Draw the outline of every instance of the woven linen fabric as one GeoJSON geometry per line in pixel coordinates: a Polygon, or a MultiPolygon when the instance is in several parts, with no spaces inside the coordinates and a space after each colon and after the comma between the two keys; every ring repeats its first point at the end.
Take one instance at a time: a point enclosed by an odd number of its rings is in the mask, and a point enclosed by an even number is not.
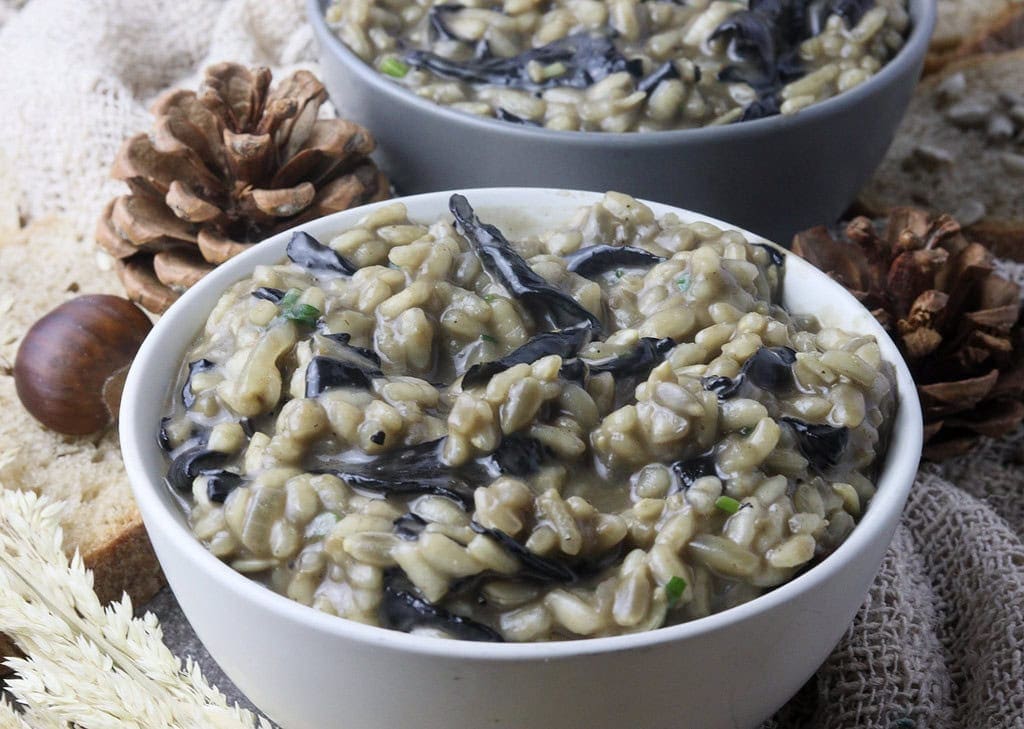
{"type": "MultiPolygon", "coordinates": [[[[951,463],[923,466],[881,570],[855,620],[825,664],[792,701],[764,725],[764,729],[1024,729],[1024,435],[994,443],[986,443],[951,463]]],[[[149,104],[165,89],[178,86],[194,87],[205,64],[227,60],[270,66],[278,77],[301,65],[316,70],[311,31],[306,24],[301,0],[0,0],[0,93],[7,123],[0,137],[0,197],[16,196],[21,219],[65,216],[81,237],[68,243],[70,256],[94,250],[90,234],[105,202],[123,189],[108,177],[109,166],[122,139],[150,127],[149,104]]],[[[1007,264],[1005,271],[1024,282],[1024,268],[1007,264]]]]}

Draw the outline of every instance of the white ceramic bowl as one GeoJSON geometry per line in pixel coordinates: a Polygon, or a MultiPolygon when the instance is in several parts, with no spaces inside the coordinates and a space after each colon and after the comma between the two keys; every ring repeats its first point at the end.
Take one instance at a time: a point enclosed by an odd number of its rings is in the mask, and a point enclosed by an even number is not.
{"type": "Polygon", "coordinates": [[[524,185],[582,189],[618,190],[640,197],[681,206],[717,217],[785,243],[799,230],[836,219],[856,196],[882,159],[907,106],[919,76],[935,22],[937,0],[908,0],[912,26],[904,47],[877,74],[859,86],[792,114],[721,126],[646,133],[616,133],[560,131],[518,125],[468,114],[425,100],[367,65],[336,37],[323,19],[328,0],[306,0],[307,14],[319,44],[321,73],[333,101],[347,116],[370,128],[380,144],[376,157],[404,195],[461,186],[524,185]]]}
{"type": "MultiPolygon", "coordinates": [[[[635,635],[539,644],[484,644],[420,637],[368,626],[320,613],[270,591],[214,558],[190,533],[184,516],[162,480],[167,466],[155,433],[186,350],[225,288],[251,273],[256,265],[282,261],[289,233],[282,233],[216,269],[186,294],[162,317],[139,351],[125,386],[121,412],[121,443],[129,476],[152,543],[181,607],[210,653],[252,701],[285,729],[373,729],[414,726],[418,729],[622,729],[749,728],[775,711],[813,674],[845,631],[879,567],[915,475],[922,442],[920,409],[911,377],[892,342],[865,309],[840,286],[795,256],[787,256],[784,299],[792,311],[814,313],[825,323],[876,335],[886,358],[897,366],[900,405],[877,493],[859,525],[835,553],[796,579],[747,604],[692,622],[635,635]]],[[[601,197],[595,193],[508,188],[465,191],[483,219],[501,225],[511,234],[547,228],[566,219],[572,211],[601,197]]],[[[404,198],[411,217],[428,222],[447,212],[448,191],[404,198]]],[[[323,239],[352,225],[378,204],[321,218],[302,228],[323,239]]],[[[651,204],[658,216],[674,211],[685,220],[714,220],[663,205],[651,204]]]]}

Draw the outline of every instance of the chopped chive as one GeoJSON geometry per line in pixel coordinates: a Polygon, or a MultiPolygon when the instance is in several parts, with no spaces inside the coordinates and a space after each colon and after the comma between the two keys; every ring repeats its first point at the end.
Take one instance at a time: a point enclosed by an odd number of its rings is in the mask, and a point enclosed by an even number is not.
{"type": "Polygon", "coordinates": [[[726,496],[721,496],[716,500],[715,505],[717,508],[729,514],[735,514],[740,508],[740,502],[732,497],[726,496]]]}
{"type": "Polygon", "coordinates": [[[498,296],[494,294],[487,294],[483,296],[483,298],[486,302],[491,303],[497,300],[498,296]]]}
{"type": "Polygon", "coordinates": [[[484,334],[480,335],[480,340],[490,343],[497,343],[497,339],[489,334],[484,334]]]}
{"type": "Polygon", "coordinates": [[[317,308],[307,304],[300,304],[283,311],[282,315],[286,318],[309,326],[313,326],[319,318],[321,313],[317,308]]]}
{"type": "Polygon", "coordinates": [[[682,293],[686,293],[690,287],[691,283],[691,276],[687,273],[683,273],[676,281],[677,286],[682,293]]]}
{"type": "Polygon", "coordinates": [[[754,428],[751,426],[745,426],[740,428],[737,432],[743,437],[747,437],[753,432],[754,428]]]}
{"type": "Polygon", "coordinates": [[[282,298],[279,304],[282,309],[290,308],[296,304],[301,295],[301,291],[297,288],[293,288],[288,290],[282,298]]]}
{"type": "Polygon", "coordinates": [[[620,268],[615,270],[615,274],[616,278],[621,279],[624,275],[624,270],[620,268]]]}
{"type": "Polygon", "coordinates": [[[686,581],[682,578],[678,576],[674,576],[665,584],[665,590],[667,595],[669,608],[674,607],[681,597],[687,585],[686,581]]]}
{"type": "Polygon", "coordinates": [[[284,318],[310,326],[314,325],[322,313],[317,308],[311,305],[298,303],[302,292],[298,289],[290,289],[282,298],[279,304],[281,314],[284,318]]]}
{"type": "Polygon", "coordinates": [[[409,67],[406,63],[395,57],[387,57],[381,62],[379,70],[385,74],[397,78],[402,78],[408,73],[409,67]]]}

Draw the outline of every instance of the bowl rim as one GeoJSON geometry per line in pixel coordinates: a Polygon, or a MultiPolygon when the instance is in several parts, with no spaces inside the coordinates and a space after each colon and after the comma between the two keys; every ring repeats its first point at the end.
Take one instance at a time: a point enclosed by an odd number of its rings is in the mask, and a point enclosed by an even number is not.
{"type": "Polygon", "coordinates": [[[675,206],[643,200],[659,217],[673,211],[689,221],[701,221],[742,232],[750,241],[774,246],[786,254],[786,280],[793,270],[798,278],[811,277],[827,289],[830,303],[858,309],[871,319],[864,321],[897,371],[898,407],[884,464],[876,481],[878,491],[850,536],[825,560],[771,591],[741,605],[688,622],[634,634],[572,640],[524,643],[482,643],[413,635],[329,615],[295,601],[232,569],[202,546],[187,527],[159,473],[154,476],[145,469],[143,450],[158,450],[153,423],[142,422],[138,402],[160,398],[160,412],[173,383],[151,388],[146,373],[157,362],[166,360],[163,339],[186,330],[191,342],[224,289],[250,274],[269,249],[279,248],[278,260],[284,259],[284,247],[294,231],[303,230],[317,237],[340,231],[371,211],[396,202],[428,205],[447,214],[446,198],[457,192],[479,199],[491,197],[510,201],[491,208],[516,206],[516,196],[563,196],[565,213],[600,199],[604,193],[546,188],[503,187],[440,191],[387,200],[335,213],[278,233],[218,267],[183,295],[161,317],[143,343],[127,375],[120,412],[120,444],[131,487],[147,528],[160,530],[192,570],[203,570],[211,580],[223,584],[238,600],[252,602],[281,619],[306,626],[322,634],[399,652],[500,662],[552,659],[638,649],[718,631],[782,605],[792,597],[811,591],[856,560],[877,539],[891,538],[887,521],[898,519],[916,474],[924,436],[920,407],[911,375],[895,344],[861,304],[843,287],[799,257],[757,235],[720,220],[675,206]],[[189,317],[189,301],[210,295],[212,304],[198,316],[189,317]]]}
{"type": "Polygon", "coordinates": [[[902,48],[875,75],[853,88],[811,105],[791,115],[776,115],[739,123],[683,129],[646,132],[605,132],[551,129],[512,124],[494,118],[477,116],[441,105],[417,96],[405,87],[386,78],[347,47],[327,24],[323,9],[330,0],[306,0],[307,15],[323,53],[330,52],[339,60],[348,74],[353,74],[379,94],[420,113],[432,114],[451,124],[470,127],[481,133],[502,133],[525,142],[549,141],[572,146],[591,146],[597,144],[614,148],[639,147],[643,148],[690,141],[699,143],[730,142],[791,127],[819,117],[828,118],[841,113],[849,107],[866,103],[875,92],[875,88],[893,83],[904,73],[923,62],[937,20],[937,0],[907,0],[911,30],[902,48]]]}

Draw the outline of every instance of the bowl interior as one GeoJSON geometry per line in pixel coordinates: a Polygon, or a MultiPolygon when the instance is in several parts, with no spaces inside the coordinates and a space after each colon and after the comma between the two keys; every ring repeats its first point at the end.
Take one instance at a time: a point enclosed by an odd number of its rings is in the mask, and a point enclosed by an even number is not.
{"type": "MultiPolygon", "coordinates": [[[[364,625],[330,616],[292,601],[237,572],[213,556],[195,539],[178,504],[163,482],[167,464],[156,440],[159,422],[186,351],[222,293],[231,284],[251,274],[254,266],[282,261],[291,232],[283,232],[219,267],[179,299],[159,321],[136,356],[125,386],[120,418],[121,446],[132,487],[148,530],[159,534],[191,568],[212,574],[240,601],[256,601],[285,620],[305,624],[322,633],[374,644],[386,644],[417,653],[473,656],[517,660],[625,649],[721,628],[815,586],[852,561],[872,542],[889,538],[894,519],[902,508],[917,469],[922,439],[920,409],[911,376],[893,343],[867,310],[839,285],[798,257],[787,254],[783,301],[792,312],[814,314],[824,323],[875,335],[887,360],[895,364],[899,390],[899,408],[875,497],[849,538],[823,562],[775,590],[748,603],[694,621],[634,635],[534,644],[484,644],[433,639],[364,625]]],[[[528,188],[489,188],[463,191],[484,221],[498,225],[511,238],[552,227],[567,220],[578,207],[599,201],[601,193],[528,188]]],[[[325,240],[355,224],[367,212],[395,201],[387,201],[328,216],[300,227],[315,237],[325,240]]],[[[430,222],[447,213],[449,191],[402,198],[412,219],[430,222]]],[[[648,203],[659,217],[671,212],[686,221],[706,221],[727,229],[735,227],[705,216],[658,203],[648,203]]],[[[745,234],[754,242],[767,242],[749,233],[745,234]]]]}

